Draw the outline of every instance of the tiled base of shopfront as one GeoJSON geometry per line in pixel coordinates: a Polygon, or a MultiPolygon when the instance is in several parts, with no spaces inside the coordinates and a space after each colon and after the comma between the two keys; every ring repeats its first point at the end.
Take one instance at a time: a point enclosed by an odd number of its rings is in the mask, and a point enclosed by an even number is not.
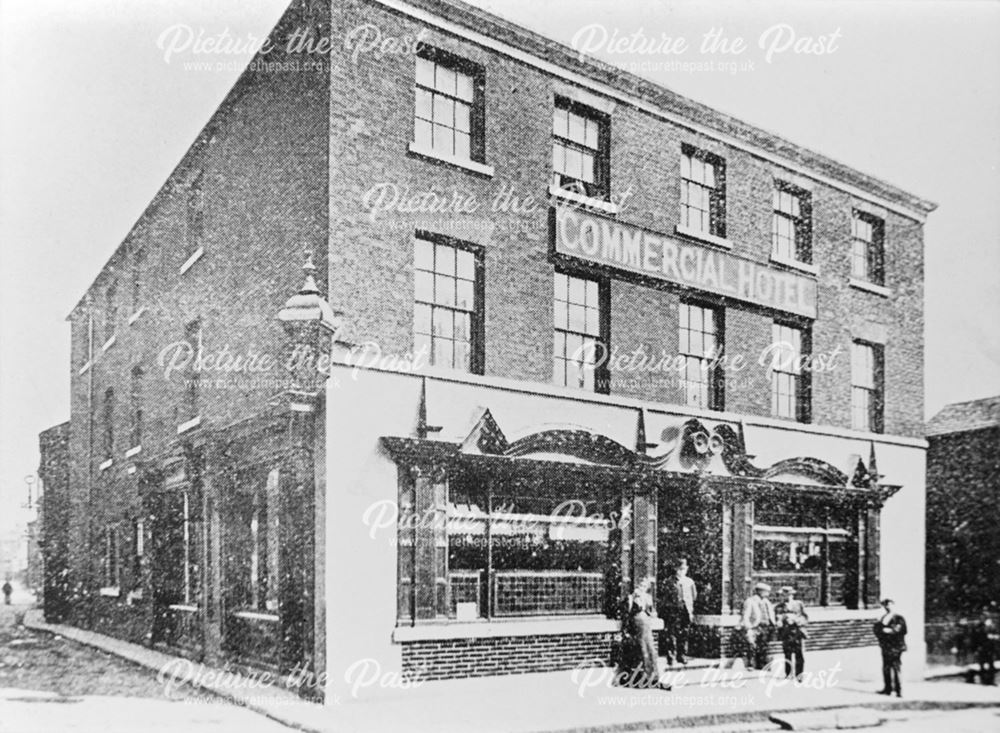
{"type": "Polygon", "coordinates": [[[404,673],[430,680],[436,680],[564,670],[586,665],[609,664],[614,652],[615,635],[611,633],[538,635],[530,636],[435,640],[403,643],[403,665],[404,673]]]}
{"type": "MultiPolygon", "coordinates": [[[[557,671],[586,666],[614,665],[617,656],[618,634],[611,632],[595,633],[549,634],[476,638],[431,639],[402,642],[402,662],[404,675],[427,680],[440,680],[557,671]]],[[[807,647],[810,651],[822,651],[865,648],[875,645],[870,622],[864,618],[832,621],[818,621],[810,625],[807,647]]],[[[716,665],[741,657],[740,633],[737,627],[701,627],[692,628],[690,652],[692,657],[716,665]]],[[[776,640],[770,644],[772,657],[781,657],[781,644],[776,640]]],[[[657,633],[658,640],[663,641],[663,633],[657,633]]]]}

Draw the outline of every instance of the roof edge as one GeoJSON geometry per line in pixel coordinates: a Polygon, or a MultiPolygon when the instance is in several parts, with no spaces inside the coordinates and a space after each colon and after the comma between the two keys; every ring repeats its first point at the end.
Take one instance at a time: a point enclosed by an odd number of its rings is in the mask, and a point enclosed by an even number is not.
{"type": "Polygon", "coordinates": [[[791,164],[819,170],[845,185],[868,189],[873,196],[885,199],[920,216],[912,217],[920,220],[938,208],[938,204],[874,176],[673,91],[664,86],[593,57],[582,54],[560,42],[460,0],[368,0],[391,10],[401,10],[401,6],[409,6],[438,16],[475,34],[492,36],[499,42],[572,72],[580,73],[596,83],[611,87],[617,91],[659,108],[664,112],[682,115],[719,136],[731,137],[791,164]]]}

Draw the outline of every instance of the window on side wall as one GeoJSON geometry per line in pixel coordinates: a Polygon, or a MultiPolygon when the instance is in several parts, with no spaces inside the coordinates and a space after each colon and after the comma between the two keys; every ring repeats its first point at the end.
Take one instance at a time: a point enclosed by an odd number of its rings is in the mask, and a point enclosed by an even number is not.
{"type": "Polygon", "coordinates": [[[200,319],[195,319],[187,324],[185,331],[185,340],[191,352],[192,357],[184,371],[184,383],[185,406],[188,419],[199,416],[200,388],[200,371],[197,367],[203,347],[203,338],[202,323],[200,319]]]}
{"type": "Polygon", "coordinates": [[[114,388],[107,388],[104,392],[102,421],[103,423],[103,449],[102,453],[105,460],[111,459],[113,455],[114,445],[115,392],[114,388]]]}
{"type": "Polygon", "coordinates": [[[103,585],[110,588],[116,588],[120,587],[121,571],[121,554],[119,530],[117,525],[110,524],[106,526],[104,534],[103,585]]]}
{"type": "Polygon", "coordinates": [[[189,185],[187,196],[187,209],[186,232],[188,255],[193,254],[203,245],[204,223],[204,206],[203,173],[198,172],[189,185]]]}
{"type": "Polygon", "coordinates": [[[141,366],[135,366],[131,371],[130,394],[131,432],[130,448],[141,446],[143,434],[143,380],[144,374],[141,366]]]}

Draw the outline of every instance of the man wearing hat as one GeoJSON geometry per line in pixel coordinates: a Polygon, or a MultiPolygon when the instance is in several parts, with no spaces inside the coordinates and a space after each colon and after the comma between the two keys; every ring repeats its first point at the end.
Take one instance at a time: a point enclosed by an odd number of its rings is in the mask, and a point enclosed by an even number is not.
{"type": "Polygon", "coordinates": [[[808,636],[805,627],[808,622],[808,618],[803,602],[795,598],[795,589],[789,585],[781,588],[782,598],[776,606],[775,611],[778,627],[778,636],[781,641],[785,664],[785,676],[789,678],[800,678],[804,668],[804,639],[808,636]]]}
{"type": "Polygon", "coordinates": [[[874,632],[879,644],[882,656],[882,666],[884,685],[879,694],[891,695],[894,691],[897,697],[901,697],[900,675],[901,665],[901,655],[906,650],[905,637],[907,630],[905,619],[899,614],[894,611],[894,603],[892,599],[886,597],[881,603],[886,613],[874,624],[874,632]]]}
{"type": "Polygon", "coordinates": [[[744,631],[747,644],[747,666],[756,669],[764,669],[768,662],[767,646],[773,629],[776,623],[774,608],[769,598],[771,588],[768,584],[762,582],[755,585],[753,594],[745,600],[742,608],[741,627],[744,631]]]}
{"type": "Polygon", "coordinates": [[[687,647],[689,630],[693,619],[695,602],[697,598],[697,589],[695,583],[688,575],[688,565],[686,559],[680,559],[676,567],[674,578],[667,584],[664,601],[667,663],[672,664],[675,656],[678,663],[687,664],[687,647]]]}

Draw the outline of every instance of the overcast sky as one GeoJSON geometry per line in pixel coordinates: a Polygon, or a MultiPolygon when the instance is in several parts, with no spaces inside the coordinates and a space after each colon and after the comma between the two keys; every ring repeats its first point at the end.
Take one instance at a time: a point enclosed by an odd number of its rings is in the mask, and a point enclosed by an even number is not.
{"type": "MultiPolygon", "coordinates": [[[[613,63],[680,61],[717,63],[712,71],[648,70],[646,77],[939,203],[926,225],[926,388],[928,417],[947,403],[1000,393],[1000,236],[1000,4],[993,2],[666,2],[662,0],[477,0],[478,5],[564,42],[588,38],[596,54],[613,63]],[[600,36],[683,39],[688,49],[679,55],[610,53],[600,36]],[[729,41],[744,39],[736,74],[717,69],[725,54],[702,52],[703,37],[714,30],[729,41]],[[822,54],[795,54],[795,44],[828,51],[822,54]]],[[[69,329],[64,319],[232,85],[248,57],[226,57],[229,68],[197,71],[183,65],[194,57],[182,53],[167,62],[156,42],[167,29],[180,23],[211,37],[227,30],[235,38],[264,37],[285,8],[286,0],[0,0],[0,443],[0,529],[24,515],[16,510],[25,497],[24,477],[37,471],[37,432],[69,418],[69,329]]]]}

